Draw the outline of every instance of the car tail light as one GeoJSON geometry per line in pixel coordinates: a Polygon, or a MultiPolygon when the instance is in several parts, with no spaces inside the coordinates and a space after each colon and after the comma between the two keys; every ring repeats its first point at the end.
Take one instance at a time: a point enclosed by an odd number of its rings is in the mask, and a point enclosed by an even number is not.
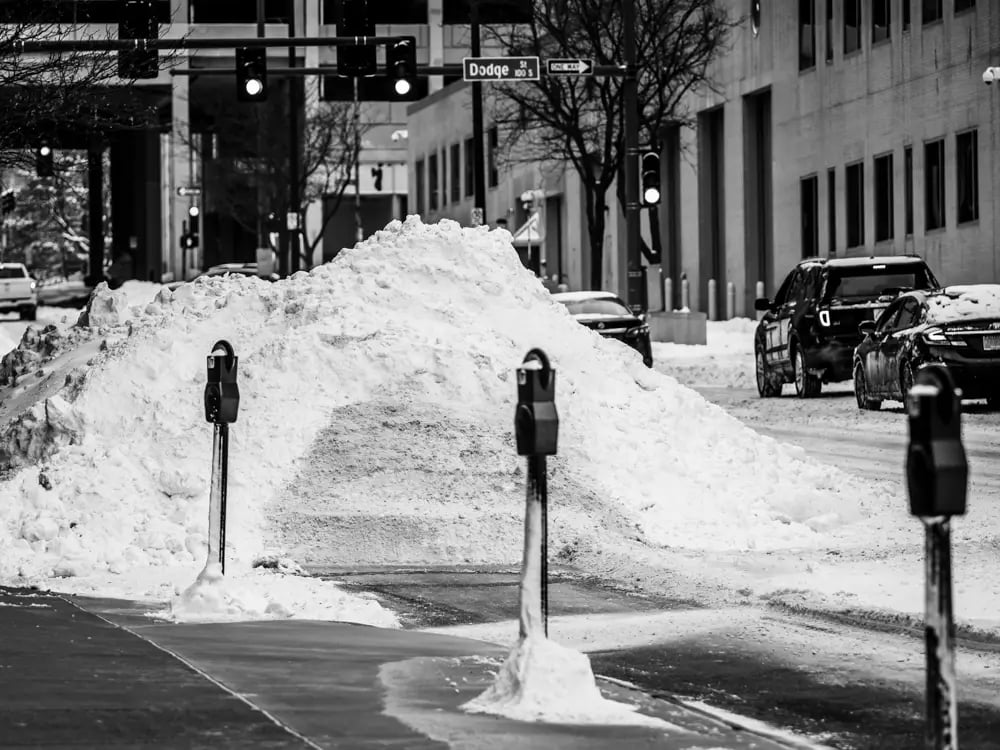
{"type": "Polygon", "coordinates": [[[935,327],[927,328],[923,333],[923,340],[929,344],[938,345],[966,346],[967,342],[961,339],[948,337],[941,328],[935,327]]]}
{"type": "Polygon", "coordinates": [[[828,327],[831,325],[831,317],[829,309],[823,309],[819,311],[818,316],[819,322],[821,326],[828,327]]]}

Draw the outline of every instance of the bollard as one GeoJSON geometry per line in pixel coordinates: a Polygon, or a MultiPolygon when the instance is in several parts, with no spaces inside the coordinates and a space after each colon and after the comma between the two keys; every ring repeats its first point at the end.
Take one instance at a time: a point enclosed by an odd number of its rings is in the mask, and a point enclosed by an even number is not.
{"type": "Polygon", "coordinates": [[[905,397],[909,421],[910,439],[905,462],[911,513],[921,519],[925,526],[925,596],[926,700],[925,746],[934,750],[957,750],[957,710],[952,601],[950,540],[950,517],[966,512],[968,465],[961,437],[961,396],[945,366],[927,365],[918,370],[914,384],[905,397]]]}
{"type": "Polygon", "coordinates": [[[686,311],[690,311],[689,298],[689,283],[686,277],[682,277],[681,284],[681,310],[686,311]]]}
{"type": "Polygon", "coordinates": [[[736,295],[735,284],[732,282],[728,282],[727,285],[726,310],[726,320],[732,320],[735,316],[735,303],[736,295]]]}
{"type": "Polygon", "coordinates": [[[717,281],[714,279],[709,279],[708,284],[708,320],[715,321],[718,319],[717,310],[717,281]]]}
{"type": "MultiPolygon", "coordinates": [[[[760,299],[765,298],[765,285],[763,281],[757,281],[756,284],[755,295],[756,299],[760,299]]],[[[758,310],[756,314],[756,317],[758,321],[764,317],[765,313],[764,311],[758,310]]]]}
{"type": "Polygon", "coordinates": [[[547,500],[546,456],[557,454],[558,416],[554,401],[555,374],[544,351],[536,348],[529,351],[517,372],[518,400],[515,416],[515,432],[518,455],[527,456],[527,482],[524,550],[520,589],[520,638],[537,634],[540,621],[543,634],[548,636],[547,500]],[[533,583],[538,583],[538,597],[533,596],[533,583]]]}
{"type": "Polygon", "coordinates": [[[228,468],[228,425],[236,421],[239,403],[239,391],[237,383],[237,370],[238,360],[231,345],[226,340],[219,340],[212,348],[212,352],[207,358],[207,380],[204,396],[206,420],[214,425],[211,489],[210,494],[208,564],[217,559],[224,575],[225,567],[226,503],[228,468]]]}
{"type": "Polygon", "coordinates": [[[671,277],[665,277],[663,281],[663,297],[664,303],[663,307],[664,311],[669,312],[673,310],[673,283],[671,277]]]}

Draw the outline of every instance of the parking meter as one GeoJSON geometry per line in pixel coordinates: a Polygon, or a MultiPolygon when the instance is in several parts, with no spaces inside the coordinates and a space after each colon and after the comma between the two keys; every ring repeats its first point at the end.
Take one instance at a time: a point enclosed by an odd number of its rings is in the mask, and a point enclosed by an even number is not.
{"type": "Polygon", "coordinates": [[[968,465],[961,437],[961,401],[952,379],[946,368],[940,365],[928,365],[918,371],[912,388],[906,396],[906,405],[909,418],[910,440],[907,454],[906,467],[911,514],[923,517],[962,515],[966,512],[968,465]]]}
{"type": "Polygon", "coordinates": [[[555,374],[544,351],[536,348],[529,351],[517,372],[518,400],[515,416],[515,432],[518,455],[527,456],[553,455],[557,454],[558,426],[558,416],[554,402],[555,384],[555,374]]]}
{"type": "Polygon", "coordinates": [[[204,397],[206,421],[217,424],[227,424],[236,422],[239,404],[239,391],[237,383],[237,372],[238,360],[231,345],[225,339],[216,342],[207,358],[207,380],[204,397]]]}

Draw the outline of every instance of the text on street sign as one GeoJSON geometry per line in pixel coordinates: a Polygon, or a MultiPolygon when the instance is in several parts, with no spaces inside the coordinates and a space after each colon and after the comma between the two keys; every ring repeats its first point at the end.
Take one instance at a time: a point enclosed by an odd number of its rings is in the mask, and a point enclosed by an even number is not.
{"type": "Polygon", "coordinates": [[[465,57],[463,61],[463,81],[519,80],[531,81],[540,79],[540,63],[538,57],[509,57],[481,58],[465,57]]]}
{"type": "Polygon", "coordinates": [[[592,75],[594,71],[594,65],[593,60],[583,59],[548,59],[546,62],[546,70],[549,75],[575,75],[579,76],[592,75]]]}

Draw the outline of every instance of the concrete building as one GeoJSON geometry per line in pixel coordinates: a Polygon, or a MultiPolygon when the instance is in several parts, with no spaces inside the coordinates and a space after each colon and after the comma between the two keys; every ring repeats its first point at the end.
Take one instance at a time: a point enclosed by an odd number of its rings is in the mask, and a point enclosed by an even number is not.
{"type": "Polygon", "coordinates": [[[663,161],[665,196],[660,208],[670,266],[691,280],[692,308],[708,312],[707,281],[716,278],[721,291],[731,281],[737,292],[736,314],[752,316],[755,282],[763,280],[768,296],[801,257],[917,253],[925,258],[943,283],[1000,282],[994,238],[1000,200],[991,187],[1000,175],[995,126],[1000,109],[1000,92],[983,85],[982,72],[1000,58],[1000,4],[983,0],[763,0],[758,3],[728,0],[730,13],[747,19],[732,35],[731,46],[711,70],[718,91],[690,97],[685,103],[696,116],[696,126],[666,134],[663,161]]]}

